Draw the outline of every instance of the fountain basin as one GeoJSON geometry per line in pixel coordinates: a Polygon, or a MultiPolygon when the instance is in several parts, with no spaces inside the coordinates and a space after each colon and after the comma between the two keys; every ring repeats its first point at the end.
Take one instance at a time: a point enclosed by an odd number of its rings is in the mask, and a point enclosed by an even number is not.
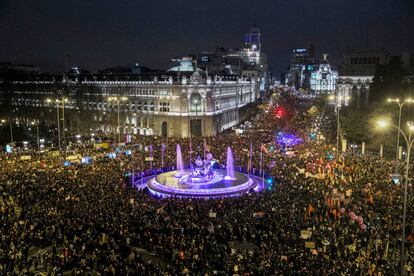
{"type": "MultiPolygon", "coordinates": [[[[214,177],[206,182],[193,182],[185,181],[186,176],[179,178],[175,177],[178,171],[173,171],[160,174],[150,179],[147,183],[147,187],[152,194],[163,197],[169,197],[173,196],[178,197],[184,197],[207,198],[221,197],[236,196],[244,193],[248,193],[253,190],[257,190],[258,185],[260,184],[260,180],[256,178],[251,178],[247,175],[238,172],[234,172],[234,177],[230,179],[226,179],[226,170],[214,170],[214,177]]],[[[193,171],[188,170],[184,172],[189,176],[193,171]]]]}

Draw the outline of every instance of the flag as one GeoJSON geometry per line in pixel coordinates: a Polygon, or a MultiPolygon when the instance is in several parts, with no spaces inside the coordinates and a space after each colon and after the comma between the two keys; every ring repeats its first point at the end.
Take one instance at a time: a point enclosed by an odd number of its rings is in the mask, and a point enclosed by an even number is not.
{"type": "Polygon", "coordinates": [[[308,215],[309,217],[314,210],[314,207],[310,204],[308,206],[308,215]]]}
{"type": "Polygon", "coordinates": [[[163,214],[164,212],[164,207],[162,207],[157,209],[156,208],[156,213],[159,214],[163,214]]]}
{"type": "Polygon", "coordinates": [[[263,160],[263,152],[262,148],[263,144],[260,149],[260,169],[259,171],[261,176],[262,172],[263,166],[262,168],[263,160]]]}
{"type": "Polygon", "coordinates": [[[162,157],[161,160],[161,167],[164,167],[164,158],[166,147],[164,143],[162,143],[161,146],[162,157]]]}
{"type": "Polygon", "coordinates": [[[250,145],[249,160],[249,173],[251,173],[252,169],[252,153],[253,155],[252,150],[252,144],[250,141],[250,145]]]}
{"type": "Polygon", "coordinates": [[[153,147],[151,143],[149,147],[150,161],[150,167],[152,171],[152,167],[153,155],[153,147]]]}
{"type": "Polygon", "coordinates": [[[269,154],[269,152],[265,145],[263,144],[262,143],[260,148],[261,150],[262,151],[267,154],[269,154]]]}
{"type": "Polygon", "coordinates": [[[192,167],[192,140],[190,136],[189,151],[190,149],[189,154],[189,162],[191,169],[192,167]]]}

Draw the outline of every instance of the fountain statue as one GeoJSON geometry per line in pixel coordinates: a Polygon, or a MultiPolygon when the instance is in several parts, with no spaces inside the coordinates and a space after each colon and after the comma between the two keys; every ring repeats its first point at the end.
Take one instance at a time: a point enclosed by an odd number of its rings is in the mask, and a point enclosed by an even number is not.
{"type": "Polygon", "coordinates": [[[180,145],[178,143],[176,147],[177,153],[177,168],[175,171],[165,172],[155,176],[147,182],[147,186],[150,192],[155,196],[168,197],[172,196],[177,197],[188,197],[205,198],[234,196],[244,193],[250,193],[253,189],[262,190],[262,186],[258,186],[264,180],[235,171],[235,164],[232,150],[229,146],[227,149],[227,166],[226,170],[222,169],[213,168],[215,161],[211,153],[207,153],[204,158],[199,156],[196,157],[194,164],[190,164],[190,168],[185,169],[180,145]]]}

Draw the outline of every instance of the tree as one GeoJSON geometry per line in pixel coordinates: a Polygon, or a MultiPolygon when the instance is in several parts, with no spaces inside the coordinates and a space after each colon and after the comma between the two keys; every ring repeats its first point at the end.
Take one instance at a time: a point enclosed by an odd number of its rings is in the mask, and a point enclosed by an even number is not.
{"type": "Polygon", "coordinates": [[[407,96],[408,92],[408,86],[404,83],[404,79],[407,75],[406,71],[402,65],[401,58],[394,56],[390,60],[386,65],[378,65],[374,76],[370,94],[372,101],[384,101],[388,97],[402,97],[407,96]]]}
{"type": "Polygon", "coordinates": [[[356,107],[346,107],[341,109],[341,114],[340,119],[341,127],[347,140],[352,143],[356,143],[359,144],[363,142],[367,142],[370,140],[371,134],[369,130],[369,119],[366,110],[362,110],[356,107]]]}

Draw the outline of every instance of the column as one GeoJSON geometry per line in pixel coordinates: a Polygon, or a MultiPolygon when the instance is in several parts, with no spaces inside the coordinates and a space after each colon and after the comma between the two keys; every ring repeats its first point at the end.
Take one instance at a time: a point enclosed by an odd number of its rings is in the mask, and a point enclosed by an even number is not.
{"type": "Polygon", "coordinates": [[[361,85],[360,85],[355,86],[357,87],[357,100],[356,98],[357,102],[357,106],[360,106],[361,96],[361,85]]]}
{"type": "Polygon", "coordinates": [[[369,99],[369,92],[370,86],[369,85],[365,85],[366,91],[365,97],[365,101],[368,105],[369,99]]]}

